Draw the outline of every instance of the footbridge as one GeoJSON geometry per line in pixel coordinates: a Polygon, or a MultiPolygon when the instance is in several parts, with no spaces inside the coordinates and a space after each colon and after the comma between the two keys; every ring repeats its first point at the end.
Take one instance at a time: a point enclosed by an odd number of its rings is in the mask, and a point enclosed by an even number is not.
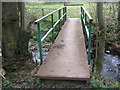
{"type": "Polygon", "coordinates": [[[35,76],[41,78],[41,79],[45,79],[70,80],[88,80],[90,79],[90,75],[89,66],[91,58],[91,40],[92,24],[92,20],[93,20],[89,13],[86,11],[84,7],[81,7],[80,13],[81,12],[80,18],[67,18],[67,8],[68,7],[64,6],[50,13],[35,21],[36,26],[37,24],[38,36],[39,49],[40,55],[40,59],[41,61],[40,66],[35,76]],[[43,61],[42,48],[42,42],[52,33],[53,41],[54,42],[46,58],[45,62],[43,61]],[[46,34],[42,37],[41,36],[41,26],[40,24],[42,20],[43,20],[48,17],[51,17],[51,27],[46,34]],[[54,30],[58,24],[61,28],[61,29],[58,35],[55,40],[54,34],[54,30]],[[54,13],[55,13],[58,12],[58,19],[55,23],[54,20],[54,13]]]}

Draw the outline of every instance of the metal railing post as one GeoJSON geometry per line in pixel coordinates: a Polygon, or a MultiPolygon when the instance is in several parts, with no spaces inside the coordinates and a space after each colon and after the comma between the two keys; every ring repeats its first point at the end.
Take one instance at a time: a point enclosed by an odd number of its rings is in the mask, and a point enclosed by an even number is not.
{"type": "MultiPolygon", "coordinates": [[[[65,12],[65,8],[63,8],[63,16],[65,12]]],[[[63,17],[63,25],[64,23],[65,17],[63,17]]]]}
{"type": "Polygon", "coordinates": [[[84,18],[84,9],[82,13],[83,15],[83,20],[84,18]]]}
{"type": "MultiPolygon", "coordinates": [[[[61,14],[61,10],[60,9],[58,13],[59,17],[58,17],[60,21],[61,14]]],[[[60,31],[61,24],[61,20],[59,23],[59,29],[60,31]]]]}
{"type": "Polygon", "coordinates": [[[40,65],[41,65],[43,61],[42,52],[42,47],[41,36],[40,23],[37,24],[38,36],[38,42],[39,46],[40,58],[40,65]]]}
{"type": "Polygon", "coordinates": [[[67,8],[65,6],[65,15],[66,13],[65,18],[65,22],[67,18],[67,8]]]}
{"type": "MultiPolygon", "coordinates": [[[[53,14],[51,14],[51,22],[53,28],[54,23],[53,14]]],[[[52,31],[52,43],[54,43],[54,28],[52,31]]]]}
{"type": "MultiPolygon", "coordinates": [[[[84,26],[84,31],[85,43],[88,43],[86,42],[87,38],[87,33],[85,32],[85,28],[84,26]]],[[[84,16],[85,24],[86,26],[87,24],[87,16],[86,12],[84,16]]]]}
{"type": "Polygon", "coordinates": [[[81,18],[83,30],[85,42],[86,44],[86,36],[85,27],[83,22],[84,18],[83,16],[84,12],[83,14],[83,8],[81,6],[81,18]]]}
{"type": "Polygon", "coordinates": [[[82,6],[81,9],[81,18],[82,20],[83,11],[82,6]]]}
{"type": "Polygon", "coordinates": [[[85,19],[85,25],[87,25],[87,17],[86,13],[84,17],[85,19]]]}
{"type": "Polygon", "coordinates": [[[81,16],[82,26],[83,24],[83,8],[81,6],[81,16]]]}
{"type": "Polygon", "coordinates": [[[91,20],[89,23],[89,33],[88,46],[88,63],[90,66],[91,56],[91,35],[92,31],[91,20]]]}

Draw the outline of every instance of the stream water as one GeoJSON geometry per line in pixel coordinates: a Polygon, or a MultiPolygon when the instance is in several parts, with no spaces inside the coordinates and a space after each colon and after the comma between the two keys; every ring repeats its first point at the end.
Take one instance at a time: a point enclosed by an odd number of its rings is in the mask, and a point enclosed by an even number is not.
{"type": "Polygon", "coordinates": [[[109,54],[105,54],[104,57],[104,61],[103,68],[101,73],[103,76],[110,77],[113,79],[118,80],[120,80],[120,58],[116,55],[109,54]]]}
{"type": "MultiPolygon", "coordinates": [[[[40,58],[39,51],[38,50],[34,50],[33,52],[32,50],[33,61],[38,64],[40,64],[40,58]]],[[[48,55],[48,52],[44,52],[42,53],[43,55],[43,60],[45,60],[47,55],[48,55]]]]}
{"type": "MultiPolygon", "coordinates": [[[[119,80],[120,78],[120,58],[116,55],[109,54],[105,54],[104,57],[104,61],[103,68],[101,74],[106,77],[109,77],[115,80],[119,80]]],[[[40,58],[39,51],[38,50],[34,50],[33,52],[32,50],[33,60],[34,62],[39,64],[40,62],[39,56],[40,58]]],[[[45,60],[45,59],[48,54],[48,52],[43,52],[43,60],[45,60]]]]}

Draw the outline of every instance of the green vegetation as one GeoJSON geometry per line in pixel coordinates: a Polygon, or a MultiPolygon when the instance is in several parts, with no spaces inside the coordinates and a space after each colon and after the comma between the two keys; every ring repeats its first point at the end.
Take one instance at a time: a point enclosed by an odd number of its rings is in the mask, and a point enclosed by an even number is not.
{"type": "Polygon", "coordinates": [[[17,79],[15,80],[15,77],[13,81],[5,80],[3,81],[2,85],[4,88],[25,88],[25,87],[28,87],[28,86],[30,87],[31,86],[31,87],[35,87],[36,85],[40,85],[41,84],[41,79],[30,76],[27,80],[24,80],[23,81],[22,80],[20,81],[18,80],[17,79]],[[30,86],[29,86],[30,85],[30,86]]]}
{"type": "Polygon", "coordinates": [[[111,78],[106,77],[99,75],[96,71],[95,73],[91,73],[91,77],[92,77],[90,81],[90,87],[95,88],[120,88],[119,82],[111,79],[111,78]]]}
{"type": "Polygon", "coordinates": [[[63,85],[60,83],[68,83],[66,87],[68,86],[69,87],[80,87],[95,88],[120,88],[120,86],[118,82],[106,77],[102,76],[101,76],[97,73],[91,73],[91,80],[87,82],[83,83],[80,81],[75,84],[73,84],[73,81],[63,81],[59,80],[53,81],[51,82],[54,82],[52,86],[51,85],[49,81],[48,80],[47,85],[45,81],[40,79],[33,76],[28,76],[25,74],[27,73],[23,74],[21,78],[22,78],[20,81],[19,77],[20,76],[18,76],[12,80],[11,81],[7,80],[3,80],[2,86],[5,88],[26,88],[30,87],[28,88],[32,87],[33,89],[33,87],[37,88],[42,87],[57,88],[63,85]]]}
{"type": "MultiPolygon", "coordinates": [[[[118,36],[117,37],[118,31],[117,29],[118,25],[117,27],[118,23],[118,15],[117,17],[118,9],[118,4],[116,3],[104,3],[103,6],[104,17],[105,25],[105,29],[106,33],[105,38],[106,36],[106,42],[115,42],[116,41],[118,36]]],[[[89,12],[94,19],[93,24],[94,24],[96,25],[92,28],[94,28],[93,31],[94,29],[96,33],[99,26],[97,26],[98,24],[97,20],[96,17],[97,19],[96,6],[98,4],[94,3],[91,3],[85,6],[85,7],[89,12]]]]}
{"type": "MultiPolygon", "coordinates": [[[[46,3],[28,3],[27,2],[26,7],[30,7],[32,8],[28,8],[27,11],[31,13],[34,13],[38,18],[42,17],[42,9],[43,7],[44,11],[44,15],[45,15],[53,11],[54,10],[55,10],[65,5],[64,4],[63,2],[59,3],[61,2],[48,2],[46,3]],[[41,9],[35,9],[37,8],[41,8],[41,9]]],[[[74,7],[75,6],[71,7],[72,6],[68,7],[67,14],[68,17],[80,17],[80,6],[74,7]]],[[[69,4],[82,4],[84,3],[74,2],[72,3],[69,4]]],[[[55,20],[58,18],[56,16],[59,14],[57,13],[53,16],[55,16],[55,20]]]]}
{"type": "Polygon", "coordinates": [[[5,80],[4,82],[3,80],[3,85],[1,85],[5,88],[22,88],[19,86],[15,83],[13,83],[7,80],[5,80]]]}

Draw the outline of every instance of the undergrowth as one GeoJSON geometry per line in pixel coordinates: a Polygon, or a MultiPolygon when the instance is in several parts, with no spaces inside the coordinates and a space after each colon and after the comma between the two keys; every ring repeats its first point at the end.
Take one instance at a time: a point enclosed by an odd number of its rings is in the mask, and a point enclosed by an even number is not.
{"type": "MultiPolygon", "coordinates": [[[[16,78],[17,79],[11,80],[3,80],[2,86],[4,87],[2,88],[31,88],[31,87],[35,88],[39,88],[43,87],[44,82],[39,78],[37,78],[33,76],[27,76],[23,74],[24,76],[23,77],[25,78],[20,79],[20,80],[16,78]]],[[[94,88],[116,88],[120,89],[120,85],[119,82],[107,77],[102,76],[97,73],[91,73],[91,77],[90,81],[87,81],[86,84],[85,84],[81,87],[94,88]],[[86,85],[87,83],[87,87],[86,85]]],[[[53,86],[57,86],[53,88],[58,88],[56,87],[60,85],[57,85],[57,82],[56,85],[53,86]]],[[[58,82],[58,80],[55,81],[58,82]]],[[[81,84],[81,82],[78,83],[81,84]]],[[[61,82],[60,80],[59,82],[61,82]]]]}
{"type": "Polygon", "coordinates": [[[101,75],[99,75],[96,71],[95,73],[91,73],[90,87],[95,88],[120,88],[120,86],[119,82],[107,77],[105,77],[101,75]]]}

